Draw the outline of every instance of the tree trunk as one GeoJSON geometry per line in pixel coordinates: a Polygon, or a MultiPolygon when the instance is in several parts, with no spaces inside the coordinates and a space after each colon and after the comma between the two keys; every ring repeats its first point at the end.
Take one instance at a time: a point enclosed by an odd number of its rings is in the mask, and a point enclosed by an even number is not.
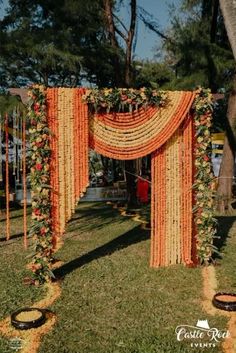
{"type": "MultiPolygon", "coordinates": [[[[125,31],[123,32],[115,26],[114,20],[114,16],[112,10],[112,6],[113,2],[110,0],[104,0],[105,15],[106,19],[110,42],[115,51],[119,49],[119,44],[117,40],[116,33],[124,40],[125,44],[125,73],[123,79],[120,71],[119,60],[117,56],[117,62],[114,62],[114,66],[118,68],[115,79],[116,81],[116,85],[118,88],[123,81],[126,87],[130,87],[132,83],[132,48],[135,31],[136,22],[137,14],[136,12],[137,8],[136,0],[130,0],[130,6],[131,12],[129,29],[126,28],[119,18],[119,21],[125,31]]],[[[137,205],[135,176],[131,175],[135,173],[135,160],[130,160],[125,162],[125,170],[129,173],[126,173],[127,186],[128,202],[128,207],[136,207],[137,205]]]]}
{"type": "Polygon", "coordinates": [[[128,33],[128,35],[126,41],[126,52],[125,71],[125,81],[126,87],[130,87],[132,83],[132,64],[131,66],[132,60],[132,48],[135,30],[136,20],[136,9],[137,5],[136,4],[136,0],[131,0],[131,4],[130,2],[131,8],[131,12],[130,27],[128,33]]]}
{"type": "Polygon", "coordinates": [[[212,19],[211,24],[211,29],[210,33],[211,43],[215,43],[217,30],[217,22],[219,10],[219,0],[214,0],[213,3],[212,19]]]}
{"type": "Polygon", "coordinates": [[[227,31],[227,33],[235,59],[236,61],[236,4],[235,0],[220,0],[220,5],[221,9],[224,19],[225,26],[227,31]]]}
{"type": "Polygon", "coordinates": [[[218,194],[218,210],[222,213],[226,212],[231,210],[232,186],[234,171],[236,144],[235,132],[236,126],[236,73],[234,76],[232,90],[229,97],[227,115],[226,134],[223,152],[223,156],[220,171],[219,177],[218,194]]]}
{"type": "Polygon", "coordinates": [[[120,47],[119,49],[119,44],[116,37],[115,27],[113,18],[112,7],[112,1],[110,0],[104,0],[105,16],[107,24],[107,28],[111,45],[114,50],[115,56],[114,54],[115,80],[115,86],[120,87],[122,80],[121,69],[120,64],[119,53],[120,47]]]}

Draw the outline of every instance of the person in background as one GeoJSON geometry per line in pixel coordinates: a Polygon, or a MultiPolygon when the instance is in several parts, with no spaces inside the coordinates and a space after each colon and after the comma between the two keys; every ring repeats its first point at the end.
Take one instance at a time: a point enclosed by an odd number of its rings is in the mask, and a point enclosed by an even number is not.
{"type": "Polygon", "coordinates": [[[138,177],[137,184],[137,197],[139,202],[142,203],[148,203],[149,199],[148,200],[149,184],[149,177],[146,175],[145,175],[141,177],[138,177]]]}

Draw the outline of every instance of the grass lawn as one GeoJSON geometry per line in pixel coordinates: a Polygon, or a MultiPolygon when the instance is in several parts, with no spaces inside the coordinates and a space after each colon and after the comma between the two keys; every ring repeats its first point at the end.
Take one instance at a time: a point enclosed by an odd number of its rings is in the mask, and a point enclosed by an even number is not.
{"type": "MultiPolygon", "coordinates": [[[[210,326],[226,330],[227,320],[224,316],[211,317],[204,312],[201,306],[202,294],[202,281],[201,268],[191,269],[180,266],[150,270],[149,263],[150,233],[130,218],[121,216],[118,211],[103,203],[81,203],[76,213],[68,226],[64,246],[57,252],[56,257],[64,262],[63,266],[56,271],[56,275],[61,279],[62,296],[49,308],[57,314],[58,320],[52,331],[44,337],[38,353],[159,353],[222,352],[220,345],[214,348],[203,349],[190,347],[190,342],[177,342],[175,332],[176,326],[185,324],[195,326],[198,320],[208,319],[210,326]]],[[[22,280],[26,274],[23,266],[27,262],[26,255],[30,253],[22,251],[22,241],[15,232],[15,236],[9,244],[1,237],[1,284],[0,297],[2,310],[1,317],[8,315],[17,308],[28,305],[43,295],[43,289],[24,286],[22,280]]],[[[221,288],[235,290],[236,285],[233,270],[236,264],[235,254],[236,246],[236,229],[234,228],[225,248],[225,257],[219,261],[222,265],[216,268],[221,288]]],[[[0,353],[13,352],[9,348],[6,340],[1,339],[0,353]]],[[[20,217],[13,219],[16,228],[22,226],[20,217]]],[[[15,218],[22,214],[22,210],[11,213],[15,218]]],[[[223,226],[223,230],[226,238],[229,226],[223,226]]]]}
{"type": "Polygon", "coordinates": [[[222,258],[219,262],[220,267],[217,267],[217,277],[219,284],[219,291],[228,292],[232,292],[236,293],[236,275],[235,271],[236,267],[236,210],[235,214],[230,216],[224,216],[218,217],[219,222],[220,226],[219,228],[218,235],[220,236],[220,240],[218,242],[218,246],[220,246],[222,258]]]}
{"type": "MultiPolygon", "coordinates": [[[[23,279],[28,275],[28,271],[25,268],[27,261],[29,262],[26,257],[32,252],[32,247],[25,251],[23,247],[23,227],[22,208],[11,210],[11,237],[10,241],[6,242],[5,237],[5,225],[4,214],[0,215],[0,250],[1,254],[0,259],[0,301],[1,305],[0,316],[0,320],[4,318],[21,307],[28,306],[44,295],[44,289],[42,288],[31,287],[23,285],[23,279]]],[[[0,337],[0,353],[5,353],[12,352],[7,341],[0,337]]],[[[28,214],[30,214],[30,209],[28,209],[28,214]]]]}

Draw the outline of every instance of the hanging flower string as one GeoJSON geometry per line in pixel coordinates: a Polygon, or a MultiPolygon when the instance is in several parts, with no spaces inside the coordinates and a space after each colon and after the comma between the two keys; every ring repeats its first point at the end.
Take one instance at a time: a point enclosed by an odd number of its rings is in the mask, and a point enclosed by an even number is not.
{"type": "Polygon", "coordinates": [[[211,161],[211,137],[210,130],[212,122],[212,97],[210,90],[199,89],[193,106],[194,112],[195,138],[196,138],[195,145],[195,183],[194,181],[195,197],[194,216],[197,239],[197,252],[200,263],[207,264],[211,259],[212,253],[217,252],[217,248],[213,244],[213,240],[215,236],[217,221],[214,217],[214,213],[213,200],[215,192],[215,181],[211,161]]]}
{"type": "Polygon", "coordinates": [[[166,105],[168,101],[167,96],[167,92],[154,90],[144,87],[140,89],[124,88],[116,88],[94,89],[87,89],[85,94],[83,96],[83,100],[89,104],[90,108],[96,112],[100,111],[104,111],[108,112],[112,111],[121,112],[127,111],[131,112],[141,107],[153,106],[157,106],[162,107],[166,105]]]}
{"type": "Polygon", "coordinates": [[[50,155],[51,153],[49,144],[50,138],[50,132],[48,128],[46,112],[46,92],[44,87],[39,85],[33,85],[28,93],[29,97],[28,108],[28,117],[31,128],[29,129],[30,137],[30,154],[29,158],[31,186],[32,206],[32,216],[31,233],[32,237],[35,242],[35,254],[30,265],[29,266],[33,273],[34,283],[37,285],[49,281],[53,275],[50,268],[53,259],[52,256],[52,241],[51,218],[50,189],[50,174],[49,167],[50,155]]]}

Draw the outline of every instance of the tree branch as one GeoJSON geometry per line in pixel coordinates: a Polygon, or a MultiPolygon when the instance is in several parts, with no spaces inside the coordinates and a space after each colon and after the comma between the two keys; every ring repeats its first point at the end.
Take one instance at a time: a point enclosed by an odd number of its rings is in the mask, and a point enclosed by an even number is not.
{"type": "Polygon", "coordinates": [[[128,30],[124,24],[118,16],[113,12],[114,13],[112,13],[114,18],[118,21],[125,31],[127,34],[128,32],[128,30]]]}
{"type": "Polygon", "coordinates": [[[124,39],[125,42],[127,42],[127,38],[128,39],[120,29],[119,31],[119,27],[118,29],[115,25],[114,28],[116,33],[117,32],[118,35],[123,39],[124,39]]]}
{"type": "Polygon", "coordinates": [[[113,19],[112,8],[112,6],[110,0],[104,0],[105,14],[107,21],[108,27],[108,31],[112,46],[115,48],[119,48],[119,47],[115,34],[115,27],[113,19]]]}
{"type": "Polygon", "coordinates": [[[150,14],[144,9],[140,6],[139,5],[139,9],[142,11],[138,13],[138,18],[143,22],[145,26],[155,33],[163,39],[167,40],[171,42],[172,42],[172,40],[158,29],[156,24],[153,19],[152,20],[148,20],[145,16],[154,17],[150,14]]]}

